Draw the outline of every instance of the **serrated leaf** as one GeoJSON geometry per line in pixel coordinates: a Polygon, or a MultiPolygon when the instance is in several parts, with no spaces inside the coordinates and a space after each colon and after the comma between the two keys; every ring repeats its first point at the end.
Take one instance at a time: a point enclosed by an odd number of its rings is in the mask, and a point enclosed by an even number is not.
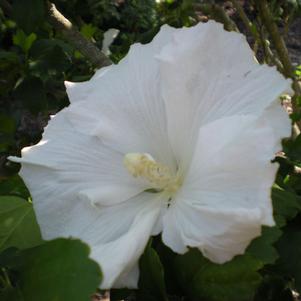
{"type": "Polygon", "coordinates": [[[13,3],[13,16],[19,27],[23,29],[26,33],[30,33],[36,30],[37,27],[44,21],[45,3],[43,0],[14,0],[13,3]]]}
{"type": "Polygon", "coordinates": [[[159,257],[155,250],[151,247],[151,243],[149,243],[140,259],[139,265],[140,267],[140,277],[138,286],[139,288],[138,294],[140,295],[140,299],[143,300],[164,301],[168,300],[167,298],[165,285],[164,278],[164,271],[159,257]]]}
{"type": "Polygon", "coordinates": [[[175,263],[176,265],[176,272],[179,277],[179,281],[192,297],[193,298],[209,301],[238,301],[251,300],[261,280],[261,276],[257,271],[263,266],[261,262],[249,255],[239,256],[236,257],[231,261],[221,265],[213,263],[202,256],[199,251],[194,249],[182,256],[177,256],[175,263]]]}
{"type": "Polygon", "coordinates": [[[102,277],[101,271],[97,263],[89,258],[90,251],[88,246],[79,240],[69,239],[55,239],[37,247],[24,251],[22,258],[23,263],[19,269],[20,281],[19,285],[25,301],[86,301],[90,300],[91,295],[96,292],[100,284],[102,277]]]}
{"type": "Polygon", "coordinates": [[[262,232],[261,236],[253,240],[247,249],[246,253],[247,253],[260,260],[262,263],[267,264],[271,264],[275,262],[279,256],[278,255],[277,251],[274,246],[274,243],[278,240],[282,233],[282,231],[276,227],[264,227],[266,226],[262,227],[262,232]]]}
{"type": "Polygon", "coordinates": [[[8,196],[2,196],[0,199],[0,252],[5,249],[11,247],[16,247],[22,249],[32,247],[37,245],[41,243],[41,237],[39,227],[36,221],[33,209],[31,204],[25,200],[18,197],[8,196]]]}

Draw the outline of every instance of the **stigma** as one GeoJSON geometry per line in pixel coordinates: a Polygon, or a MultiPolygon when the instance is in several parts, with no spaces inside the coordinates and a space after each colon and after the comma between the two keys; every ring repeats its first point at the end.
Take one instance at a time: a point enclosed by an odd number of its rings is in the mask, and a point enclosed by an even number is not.
{"type": "Polygon", "coordinates": [[[168,166],[155,161],[153,157],[146,153],[129,153],[124,156],[124,165],[130,174],[134,177],[138,178],[138,177],[146,179],[150,184],[150,188],[154,189],[158,191],[163,191],[171,195],[175,193],[181,185],[181,181],[182,182],[178,176],[172,173],[168,166]]]}

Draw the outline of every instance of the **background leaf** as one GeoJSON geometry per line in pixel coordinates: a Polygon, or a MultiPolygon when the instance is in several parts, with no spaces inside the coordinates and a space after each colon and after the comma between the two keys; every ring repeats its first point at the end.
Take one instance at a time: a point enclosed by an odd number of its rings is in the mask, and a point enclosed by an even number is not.
{"type": "Polygon", "coordinates": [[[1,196],[0,199],[0,251],[10,247],[17,247],[21,249],[32,247],[37,245],[41,243],[41,237],[39,227],[36,221],[35,215],[31,204],[25,200],[18,197],[10,196],[1,196]]]}
{"type": "Polygon", "coordinates": [[[167,301],[166,290],[164,280],[164,271],[159,257],[157,253],[151,246],[151,241],[146,248],[141,258],[139,263],[140,273],[140,277],[138,286],[139,288],[139,300],[160,301],[167,301]]]}
{"type": "Polygon", "coordinates": [[[286,222],[287,220],[291,220],[292,219],[300,212],[301,208],[301,197],[296,195],[295,193],[288,191],[286,191],[282,188],[275,184],[273,187],[272,192],[272,196],[274,212],[275,218],[277,223],[279,223],[279,226],[283,226],[286,222]]]}
{"type": "Polygon", "coordinates": [[[22,255],[22,264],[18,271],[20,275],[20,289],[24,297],[24,301],[89,301],[91,295],[95,293],[100,284],[102,277],[101,271],[97,263],[89,258],[89,247],[79,240],[67,239],[55,239],[37,247],[24,251],[22,255]]]}
{"type": "Polygon", "coordinates": [[[44,15],[45,5],[43,0],[14,0],[13,3],[13,15],[19,27],[23,29],[26,33],[30,33],[36,30],[36,29],[44,20],[44,15]]]}
{"type": "Polygon", "coordinates": [[[182,256],[177,256],[175,262],[177,275],[179,276],[179,281],[192,297],[193,298],[209,301],[239,301],[252,300],[257,288],[261,281],[261,277],[258,271],[264,265],[258,260],[249,255],[239,256],[224,264],[215,264],[204,258],[198,250],[194,249],[182,256]]]}
{"type": "Polygon", "coordinates": [[[277,259],[278,255],[277,251],[273,245],[279,238],[282,234],[282,232],[279,228],[275,227],[262,227],[262,232],[261,236],[253,240],[247,249],[246,253],[247,253],[258,259],[265,264],[270,264],[274,263],[277,259]]]}

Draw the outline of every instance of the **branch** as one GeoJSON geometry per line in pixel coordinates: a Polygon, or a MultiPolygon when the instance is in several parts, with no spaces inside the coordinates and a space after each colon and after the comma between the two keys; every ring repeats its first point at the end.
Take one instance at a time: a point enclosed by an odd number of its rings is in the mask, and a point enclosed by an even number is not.
{"type": "Polygon", "coordinates": [[[53,3],[47,2],[47,11],[48,19],[51,24],[56,30],[62,34],[64,38],[85,56],[95,67],[99,68],[110,65],[111,63],[110,59],[97,48],[93,43],[88,40],[75,28],[73,24],[58,11],[53,3]]]}
{"type": "MultiPolygon", "coordinates": [[[[287,77],[293,79],[293,87],[295,94],[292,100],[292,104],[293,112],[300,113],[300,109],[297,103],[297,99],[301,94],[301,87],[299,81],[295,77],[294,72],[294,68],[290,60],[287,48],[283,39],[279,32],[278,28],[269,9],[268,4],[266,0],[255,0],[256,5],[259,11],[261,19],[262,19],[263,23],[267,30],[270,36],[279,58],[283,66],[283,74],[287,77]]],[[[299,128],[301,128],[301,121],[297,122],[299,128]]]]}
{"type": "Polygon", "coordinates": [[[236,9],[241,19],[245,25],[246,27],[253,36],[254,40],[256,41],[260,41],[260,39],[257,30],[253,25],[253,24],[248,17],[244,11],[244,10],[239,2],[240,1],[235,0],[231,0],[231,1],[236,9]]]}
{"type": "Polygon", "coordinates": [[[224,24],[224,28],[228,31],[238,31],[238,29],[236,25],[227,14],[223,8],[219,5],[215,4],[198,4],[194,6],[199,9],[204,13],[206,14],[210,14],[213,19],[224,24]]]}
{"type": "Polygon", "coordinates": [[[284,75],[287,77],[293,78],[294,76],[294,70],[289,58],[288,51],[286,47],[285,43],[281,35],[280,34],[277,26],[270,11],[267,3],[266,0],[255,0],[257,6],[259,10],[262,21],[267,30],[270,35],[275,48],[284,68],[284,75]]]}
{"type": "Polygon", "coordinates": [[[278,70],[283,73],[283,68],[281,63],[273,54],[273,53],[270,48],[268,42],[265,38],[260,35],[257,29],[248,17],[239,1],[237,0],[231,0],[238,13],[239,16],[250,33],[253,37],[255,42],[254,41],[254,45],[259,44],[261,44],[265,53],[267,58],[275,65],[276,65],[278,70]]]}

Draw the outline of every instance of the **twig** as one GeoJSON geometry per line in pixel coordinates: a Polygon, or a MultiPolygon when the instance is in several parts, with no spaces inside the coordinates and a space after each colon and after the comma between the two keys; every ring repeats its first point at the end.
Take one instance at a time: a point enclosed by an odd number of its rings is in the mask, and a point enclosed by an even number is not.
{"type": "Polygon", "coordinates": [[[224,24],[225,29],[229,31],[239,31],[236,25],[227,14],[223,8],[219,5],[215,4],[199,4],[194,7],[196,7],[206,14],[210,14],[213,19],[224,24]]]}
{"type": "Polygon", "coordinates": [[[279,59],[278,58],[273,52],[270,47],[270,43],[269,40],[266,39],[266,32],[265,27],[261,26],[260,35],[259,33],[261,43],[263,47],[265,59],[266,59],[268,64],[272,63],[272,64],[276,65],[277,68],[279,72],[283,73],[283,66],[279,59]]]}
{"type": "Polygon", "coordinates": [[[47,1],[47,11],[48,19],[52,26],[63,35],[64,38],[84,55],[95,67],[100,68],[112,64],[108,57],[103,54],[93,43],[88,40],[75,28],[73,24],[58,11],[53,3],[47,1]]]}
{"type": "MultiPolygon", "coordinates": [[[[298,97],[301,96],[301,88],[300,84],[296,78],[295,78],[293,65],[291,63],[287,49],[284,41],[282,37],[279,32],[278,28],[269,9],[268,4],[266,0],[255,0],[256,5],[259,11],[261,19],[262,19],[263,23],[267,30],[270,36],[279,58],[283,66],[283,74],[287,77],[293,79],[293,87],[295,94],[292,100],[292,107],[294,113],[300,113],[300,108],[298,107],[297,100],[298,97]]],[[[300,129],[301,127],[301,123],[300,121],[296,123],[300,129]]]]}
{"type": "MultiPolygon", "coordinates": [[[[112,64],[109,58],[104,54],[90,41],[85,38],[74,26],[70,21],[59,12],[53,3],[47,1],[47,11],[48,19],[51,24],[56,30],[62,34],[64,38],[85,56],[95,67],[100,68],[112,64]]],[[[10,16],[12,15],[12,8],[10,3],[6,0],[0,0],[0,7],[3,9],[4,13],[10,16]]]]}
{"type": "Polygon", "coordinates": [[[267,3],[266,0],[255,0],[257,6],[259,10],[260,15],[264,25],[270,35],[275,48],[284,68],[284,75],[287,77],[293,77],[293,68],[289,58],[288,51],[285,44],[283,39],[280,34],[277,26],[270,11],[267,3]]]}
{"type": "Polygon", "coordinates": [[[257,30],[253,25],[253,24],[248,17],[244,11],[244,10],[241,5],[237,0],[231,0],[231,1],[233,4],[241,19],[242,20],[246,27],[253,36],[255,41],[259,41],[259,36],[257,30]]]}
{"type": "Polygon", "coordinates": [[[283,67],[280,61],[276,58],[271,50],[268,42],[263,36],[259,34],[257,29],[248,17],[245,12],[238,0],[231,0],[239,15],[244,24],[253,37],[254,38],[254,51],[256,54],[256,47],[255,47],[257,44],[261,44],[266,55],[267,59],[269,59],[273,64],[277,66],[277,69],[281,72],[283,71],[283,67]]]}

